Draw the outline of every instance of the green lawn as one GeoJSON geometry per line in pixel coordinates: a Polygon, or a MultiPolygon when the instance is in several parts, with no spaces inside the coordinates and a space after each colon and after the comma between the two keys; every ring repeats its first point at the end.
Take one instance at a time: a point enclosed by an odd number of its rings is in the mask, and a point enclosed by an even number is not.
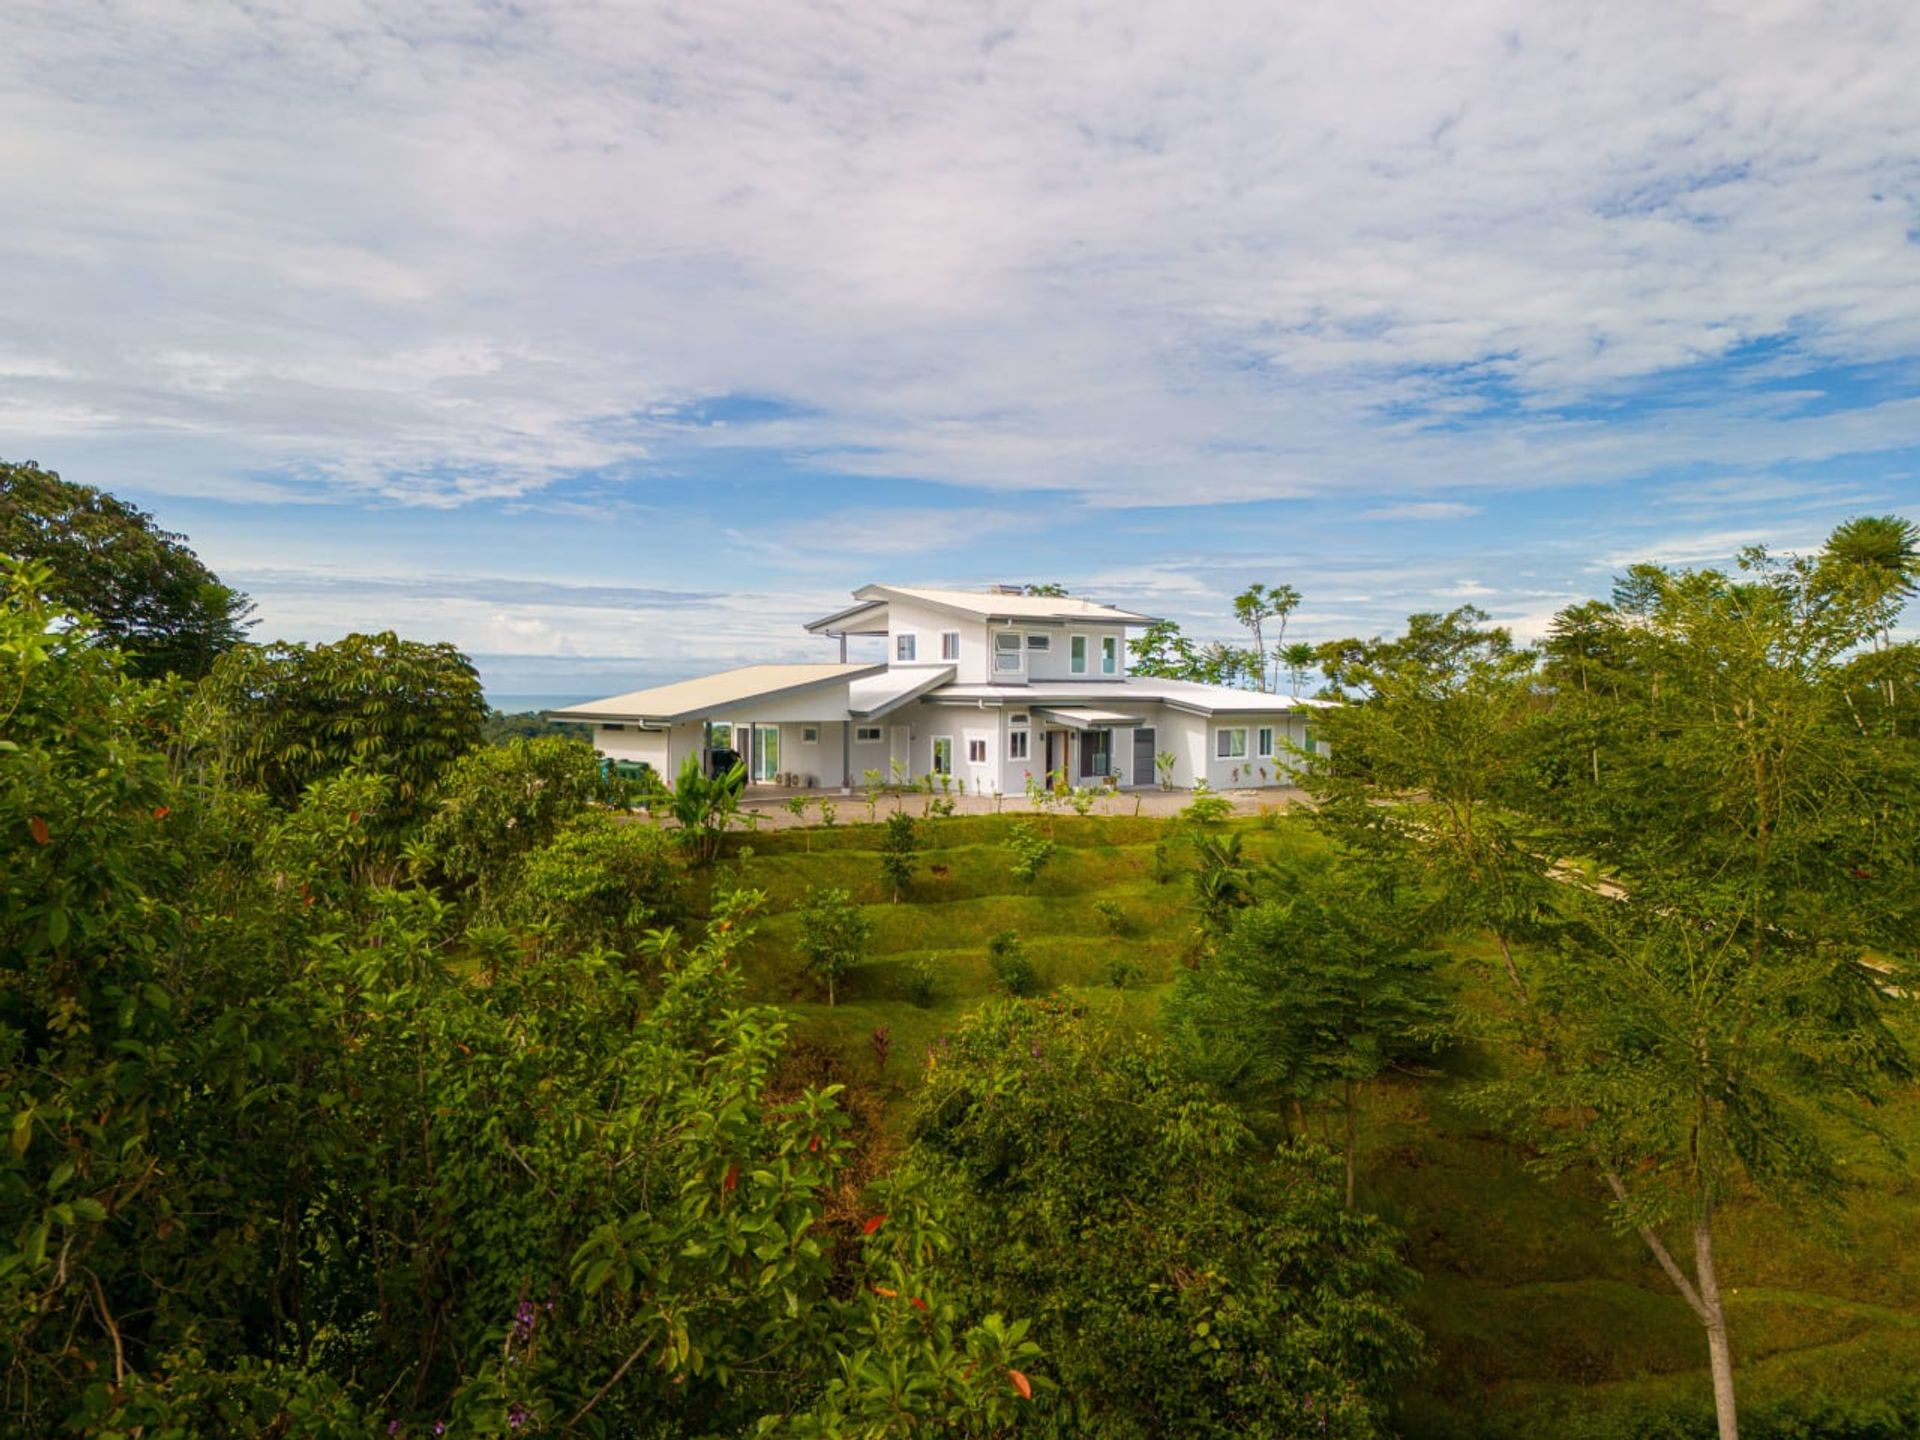
{"type": "MultiPolygon", "coordinates": [[[[997,931],[1017,930],[1048,985],[1071,990],[1126,1024],[1149,1026],[1191,944],[1185,879],[1156,880],[1154,852],[1169,823],[1145,818],[1064,816],[1055,822],[1056,858],[1031,886],[1015,881],[1003,840],[1015,818],[983,816],[921,822],[921,871],[897,905],[880,885],[874,826],[754,834],[745,873],[770,903],[743,961],[754,997],[789,1007],[801,1035],[838,1053],[844,1078],[873,1092],[885,1132],[897,1137],[927,1048],[993,989],[986,944],[997,931]],[[793,960],[794,908],[810,885],[849,889],[874,922],[874,958],[842,983],[839,1005],[827,1007],[793,960]],[[935,1000],[922,1008],[906,998],[911,966],[924,959],[938,979],[935,1000]],[[1144,978],[1122,991],[1105,981],[1114,956],[1131,957],[1144,978]],[[870,1037],[884,1025],[892,1043],[886,1070],[877,1067],[870,1037]],[[1123,914],[1116,934],[1094,902],[1108,901],[1123,914]]],[[[1424,1285],[1412,1303],[1433,1363],[1406,1393],[1405,1433],[1413,1437],[1643,1434],[1631,1417],[1688,1406],[1704,1417],[1710,1409],[1701,1332],[1636,1239],[1608,1229],[1597,1185],[1574,1179],[1545,1183],[1458,1101],[1475,1055],[1451,1055],[1438,1077],[1380,1083],[1365,1097],[1361,1200],[1403,1229],[1424,1285]]],[[[1864,1141],[1852,1152],[1855,1190],[1832,1216],[1785,1215],[1764,1205],[1735,1206],[1724,1216],[1720,1267],[1732,1317],[1744,1412],[1817,1392],[1861,1398],[1912,1390],[1920,1359],[1920,1181],[1911,1165],[1864,1141]]],[[[1296,821],[1268,817],[1233,821],[1252,859],[1322,843],[1296,821]]],[[[1920,1151],[1920,1094],[1907,1094],[1881,1118],[1895,1138],[1920,1151]]],[[[1470,996],[1477,947],[1461,945],[1459,969],[1470,996]]]]}

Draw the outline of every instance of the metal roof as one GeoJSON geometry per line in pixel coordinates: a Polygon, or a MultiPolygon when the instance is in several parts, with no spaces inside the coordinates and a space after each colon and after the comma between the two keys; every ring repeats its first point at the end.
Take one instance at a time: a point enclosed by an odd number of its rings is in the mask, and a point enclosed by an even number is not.
{"type": "Polygon", "coordinates": [[[1046,720],[1055,722],[1075,730],[1132,725],[1142,718],[1137,715],[1087,708],[1047,706],[1035,706],[1035,713],[1046,720]]]}
{"type": "Polygon", "coordinates": [[[788,696],[824,685],[845,684],[886,672],[886,664],[759,664],[633,692],[549,712],[549,718],[558,721],[636,721],[666,723],[697,718],[748,702],[788,696]]]}
{"type": "Polygon", "coordinates": [[[857,719],[877,719],[951,681],[955,673],[954,665],[894,668],[883,674],[856,680],[849,687],[848,712],[857,719]]]}
{"type": "Polygon", "coordinates": [[[809,631],[837,630],[874,607],[890,600],[905,600],[978,619],[1032,622],[1070,623],[1076,621],[1142,626],[1154,623],[1152,617],[1076,597],[1054,597],[938,588],[871,584],[852,593],[860,603],[806,624],[809,631]]]}

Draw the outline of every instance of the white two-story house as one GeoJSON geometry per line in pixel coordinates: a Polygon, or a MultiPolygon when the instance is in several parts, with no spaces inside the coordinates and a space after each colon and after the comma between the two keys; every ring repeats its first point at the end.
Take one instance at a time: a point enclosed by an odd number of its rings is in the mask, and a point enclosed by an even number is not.
{"type": "Polygon", "coordinates": [[[597,750],[609,758],[649,763],[669,782],[687,757],[729,748],[745,759],[752,784],[857,789],[868,772],[912,778],[943,774],[968,794],[1022,794],[1030,778],[1063,777],[1069,784],[1191,788],[1200,778],[1216,789],[1286,785],[1298,758],[1290,747],[1312,750],[1311,715],[1331,702],[1128,674],[1128,632],[1153,622],[1146,616],[1079,598],[1032,595],[1010,586],[983,592],[875,584],[854,592],[855,604],[806,624],[808,632],[840,642],[838,663],[755,665],[557,710],[550,719],[592,725],[597,750]],[[870,664],[846,662],[849,637],[885,637],[885,660],[870,664]]]}

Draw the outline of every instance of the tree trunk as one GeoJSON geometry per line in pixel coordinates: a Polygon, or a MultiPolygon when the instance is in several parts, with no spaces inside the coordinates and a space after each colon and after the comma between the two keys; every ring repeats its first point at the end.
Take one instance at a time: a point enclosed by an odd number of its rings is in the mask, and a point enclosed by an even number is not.
{"type": "Polygon", "coordinates": [[[1719,1440],[1738,1440],[1739,1435],[1729,1337],[1715,1267],[1710,1213],[1704,1214],[1695,1224],[1696,1279],[1707,1331],[1719,1440]]]}
{"type": "Polygon", "coordinates": [[[1345,1124],[1345,1209],[1353,1211],[1355,1200],[1355,1115],[1353,1087],[1353,1080],[1349,1076],[1344,1083],[1345,1124]]]}

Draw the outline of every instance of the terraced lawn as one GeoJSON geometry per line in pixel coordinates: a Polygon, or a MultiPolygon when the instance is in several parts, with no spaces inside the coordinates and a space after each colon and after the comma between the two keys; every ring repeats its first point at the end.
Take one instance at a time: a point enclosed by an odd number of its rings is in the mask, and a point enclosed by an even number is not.
{"type": "MultiPolygon", "coordinates": [[[[885,1134],[898,1138],[927,1048],[993,989],[987,943],[998,931],[1016,930],[1048,986],[1073,993],[1124,1025],[1150,1027],[1192,942],[1184,857],[1176,848],[1156,866],[1155,848],[1175,827],[1149,818],[1060,816],[1052,826],[1057,856],[1031,886],[1015,880],[1004,840],[1016,817],[983,816],[921,821],[921,872],[897,905],[880,884],[876,827],[860,824],[744,836],[746,878],[769,893],[769,910],[742,959],[754,997],[789,1007],[801,1036],[832,1048],[844,1078],[873,1094],[885,1134]],[[847,888],[874,922],[873,958],[843,982],[834,1008],[814,992],[795,959],[796,908],[810,885],[847,888]],[[937,980],[931,1004],[913,1004],[907,982],[922,960],[937,980]],[[1121,955],[1139,967],[1140,982],[1116,990],[1107,969],[1121,955]],[[883,1070],[871,1047],[875,1027],[886,1027],[892,1050],[883,1070]],[[1118,908],[1117,922],[1101,914],[1095,901],[1118,908]]],[[[1404,1230],[1424,1286],[1411,1303],[1432,1361],[1405,1395],[1405,1434],[1418,1439],[1642,1434],[1633,1417],[1688,1410],[1705,1422],[1710,1405],[1701,1332],[1635,1237],[1608,1229],[1597,1185],[1571,1178],[1546,1184],[1460,1100],[1482,1058],[1466,1050],[1447,1056],[1435,1076],[1376,1084],[1364,1098],[1360,1199],[1404,1230]]],[[[1865,1140],[1850,1151],[1853,1189],[1833,1214],[1788,1216],[1766,1206],[1734,1204],[1725,1215],[1720,1246],[1745,1410],[1758,1412],[1793,1396],[1914,1394],[1920,1370],[1920,1180],[1912,1164],[1865,1140]]],[[[1229,822],[1255,860],[1321,844],[1300,822],[1275,815],[1229,822]]],[[[1895,1141],[1920,1152],[1920,1094],[1907,1094],[1879,1118],[1895,1141]]],[[[1458,946],[1462,992],[1469,1000],[1480,975],[1473,943],[1458,946]]]]}

